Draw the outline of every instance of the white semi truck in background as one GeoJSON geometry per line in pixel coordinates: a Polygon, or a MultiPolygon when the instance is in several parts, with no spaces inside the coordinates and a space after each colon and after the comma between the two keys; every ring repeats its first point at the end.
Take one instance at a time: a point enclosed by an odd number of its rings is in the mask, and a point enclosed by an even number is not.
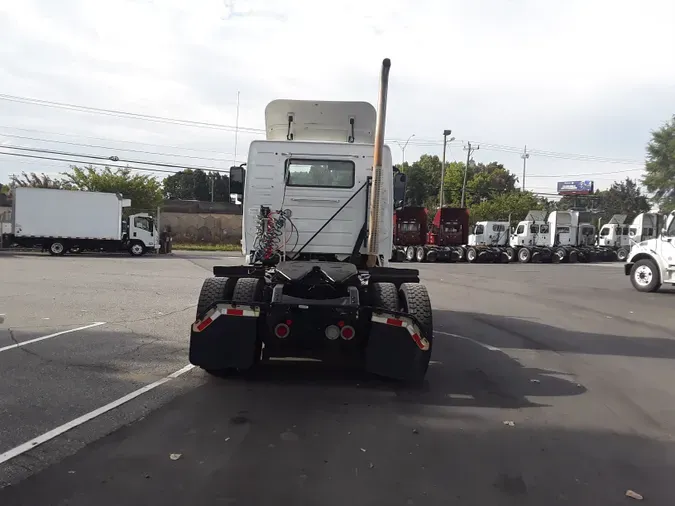
{"type": "Polygon", "coordinates": [[[664,284],[675,285],[675,210],[667,218],[659,236],[634,244],[624,267],[625,274],[630,276],[633,287],[637,290],[643,292],[655,292],[664,284]]]}
{"type": "Polygon", "coordinates": [[[155,219],[148,213],[138,213],[125,218],[122,210],[131,205],[131,201],[116,193],[93,192],[19,187],[14,190],[13,204],[11,214],[11,221],[3,226],[2,247],[13,245],[30,248],[40,247],[56,257],[68,252],[97,251],[115,252],[127,251],[134,256],[140,256],[149,251],[157,251],[161,245],[155,219]]]}

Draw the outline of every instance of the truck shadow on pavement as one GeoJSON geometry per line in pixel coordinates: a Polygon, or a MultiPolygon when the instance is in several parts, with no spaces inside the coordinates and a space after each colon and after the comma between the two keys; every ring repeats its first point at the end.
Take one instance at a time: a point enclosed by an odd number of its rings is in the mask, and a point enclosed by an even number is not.
{"type": "MultiPolygon", "coordinates": [[[[319,390],[330,396],[332,392],[343,392],[346,388],[355,393],[349,404],[375,404],[383,398],[402,404],[421,405],[513,408],[535,407],[544,405],[536,402],[536,397],[573,396],[583,394],[587,390],[572,378],[558,377],[565,375],[558,372],[525,367],[515,359],[500,351],[491,350],[474,342],[439,335],[435,337],[431,363],[424,383],[416,385],[381,378],[359,369],[315,362],[299,361],[265,361],[244,375],[227,378],[213,378],[209,384],[227,389],[245,385],[253,392],[272,386],[296,386],[304,389],[319,390]]],[[[280,390],[279,395],[285,395],[284,390],[280,390]]]]}
{"type": "Polygon", "coordinates": [[[466,336],[483,345],[504,349],[519,349],[549,351],[558,353],[604,355],[650,358],[666,358],[675,359],[675,333],[672,338],[654,337],[638,337],[618,335],[611,333],[588,333],[568,330],[525,319],[487,314],[445,311],[436,311],[437,319],[436,328],[466,336]]]}

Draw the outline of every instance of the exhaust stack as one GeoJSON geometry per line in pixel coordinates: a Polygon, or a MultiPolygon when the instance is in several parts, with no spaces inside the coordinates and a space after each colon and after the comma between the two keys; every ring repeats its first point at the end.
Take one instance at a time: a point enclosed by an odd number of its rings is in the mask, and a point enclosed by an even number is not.
{"type": "Polygon", "coordinates": [[[385,58],[382,63],[375,133],[373,168],[372,175],[372,186],[370,194],[369,211],[367,255],[368,253],[367,267],[374,267],[378,259],[377,257],[379,238],[380,209],[382,192],[382,158],[384,146],[385,127],[389,74],[391,64],[390,59],[385,58]]]}

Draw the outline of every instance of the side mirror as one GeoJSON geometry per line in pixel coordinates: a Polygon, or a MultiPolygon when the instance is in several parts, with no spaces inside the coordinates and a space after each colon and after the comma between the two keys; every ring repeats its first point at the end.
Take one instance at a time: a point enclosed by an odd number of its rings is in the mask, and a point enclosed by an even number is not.
{"type": "Polygon", "coordinates": [[[663,236],[667,235],[667,230],[665,227],[661,229],[661,235],[663,236]]]}
{"type": "Polygon", "coordinates": [[[393,181],[393,198],[394,202],[403,201],[405,200],[405,195],[407,187],[407,176],[402,173],[398,172],[394,174],[393,181]]]}
{"type": "Polygon", "coordinates": [[[230,168],[230,193],[234,194],[243,195],[244,193],[245,182],[246,174],[246,169],[242,166],[235,166],[230,168]]]}

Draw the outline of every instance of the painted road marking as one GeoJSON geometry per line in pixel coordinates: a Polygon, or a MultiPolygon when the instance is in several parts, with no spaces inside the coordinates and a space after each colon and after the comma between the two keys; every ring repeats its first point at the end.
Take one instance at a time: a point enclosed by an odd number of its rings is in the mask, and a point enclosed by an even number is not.
{"type": "Polygon", "coordinates": [[[453,337],[469,341],[473,343],[491,351],[501,351],[499,348],[489,345],[483,343],[474,339],[464,336],[452,333],[445,332],[437,330],[434,330],[434,333],[436,333],[453,337]]]}
{"type": "Polygon", "coordinates": [[[79,327],[72,329],[62,331],[48,335],[7,346],[0,348],[0,352],[2,352],[21,347],[37,342],[52,338],[77,331],[87,329],[105,324],[107,322],[95,322],[95,323],[84,326],[79,327]]]}
{"type": "Polygon", "coordinates": [[[195,366],[190,364],[167,376],[143,387],[114,401],[43,434],[20,445],[4,453],[0,454],[0,464],[4,463],[68,431],[93,419],[109,411],[126,403],[135,398],[164,384],[173,379],[177,378],[193,369],[195,366]]]}

